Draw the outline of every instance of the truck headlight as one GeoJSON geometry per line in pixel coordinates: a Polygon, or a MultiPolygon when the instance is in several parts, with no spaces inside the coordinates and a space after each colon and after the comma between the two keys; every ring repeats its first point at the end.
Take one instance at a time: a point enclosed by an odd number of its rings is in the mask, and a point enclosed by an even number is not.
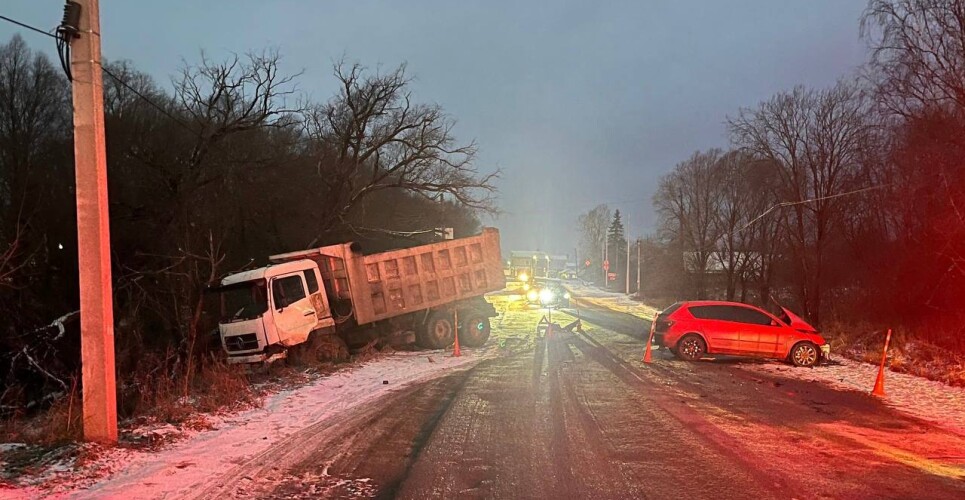
{"type": "Polygon", "coordinates": [[[534,302],[539,299],[539,293],[537,290],[533,289],[528,291],[527,296],[528,300],[534,302]]]}
{"type": "Polygon", "coordinates": [[[539,291],[539,298],[542,303],[550,303],[555,299],[555,295],[553,291],[549,289],[545,288],[539,291]]]}

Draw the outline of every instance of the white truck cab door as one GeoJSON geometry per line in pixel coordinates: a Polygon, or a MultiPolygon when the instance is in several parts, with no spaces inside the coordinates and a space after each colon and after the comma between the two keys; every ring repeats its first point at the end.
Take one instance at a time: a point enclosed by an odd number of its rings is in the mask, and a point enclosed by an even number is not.
{"type": "Polygon", "coordinates": [[[278,276],[271,279],[272,316],[275,324],[280,343],[286,346],[293,346],[306,341],[311,331],[316,328],[317,320],[315,308],[307,292],[304,276],[302,271],[278,276]]]}

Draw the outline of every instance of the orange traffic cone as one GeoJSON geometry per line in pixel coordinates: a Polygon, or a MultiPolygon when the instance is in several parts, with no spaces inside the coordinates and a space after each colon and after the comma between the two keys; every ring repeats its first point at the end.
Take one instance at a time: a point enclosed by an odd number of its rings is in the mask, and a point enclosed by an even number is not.
{"type": "Polygon", "coordinates": [[[643,359],[643,363],[652,363],[652,356],[651,352],[652,348],[652,342],[653,336],[655,329],[656,316],[652,323],[651,328],[648,335],[645,352],[643,359]]]}
{"type": "Polygon", "coordinates": [[[456,335],[455,336],[453,355],[453,357],[460,357],[461,355],[459,340],[458,314],[458,313],[454,311],[454,327],[456,335]]]}
{"type": "Polygon", "coordinates": [[[871,394],[877,396],[882,397],[886,396],[884,388],[884,377],[885,365],[887,357],[887,352],[892,331],[890,328],[887,333],[880,365],[876,380],[871,394]]]}
{"type": "Polygon", "coordinates": [[[651,347],[652,335],[649,335],[643,359],[643,363],[651,363],[652,361],[651,347]]]}

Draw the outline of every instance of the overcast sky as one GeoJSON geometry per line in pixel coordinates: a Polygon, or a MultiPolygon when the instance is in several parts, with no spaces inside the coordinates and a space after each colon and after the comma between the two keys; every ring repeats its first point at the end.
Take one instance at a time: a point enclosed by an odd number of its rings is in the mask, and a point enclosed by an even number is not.
{"type": "MultiPolygon", "coordinates": [[[[184,60],[197,61],[201,48],[214,58],[269,46],[279,48],[289,71],[304,71],[300,89],[321,101],[335,94],[330,62],[343,56],[371,67],[392,67],[407,61],[417,100],[438,103],[457,120],[456,136],[479,143],[478,167],[483,171],[501,168],[500,205],[506,213],[488,224],[501,228],[504,249],[540,249],[570,254],[576,245],[575,223],[579,214],[603,202],[628,214],[631,237],[652,230],[655,222],[650,200],[658,179],[697,149],[727,146],[725,116],[799,83],[820,88],[854,72],[866,59],[865,45],[858,37],[858,22],[865,0],[780,0],[577,2],[293,0],[103,1],[103,54],[108,59],[128,59],[166,85],[184,60]]],[[[60,22],[62,0],[2,0],[0,13],[46,29],[60,22]]],[[[32,47],[53,54],[53,40],[0,21],[0,38],[5,41],[18,30],[32,47]]]]}

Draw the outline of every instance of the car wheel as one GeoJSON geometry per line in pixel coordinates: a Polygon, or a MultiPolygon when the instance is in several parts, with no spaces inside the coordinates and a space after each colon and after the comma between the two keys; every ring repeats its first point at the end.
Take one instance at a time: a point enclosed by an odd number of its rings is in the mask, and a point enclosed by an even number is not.
{"type": "Polygon", "coordinates": [[[819,357],[819,352],[817,346],[810,342],[800,342],[793,347],[790,354],[790,359],[795,366],[806,367],[811,367],[817,364],[819,357]]]}
{"type": "Polygon", "coordinates": [[[446,314],[437,312],[431,315],[428,321],[425,323],[419,344],[423,347],[434,349],[443,349],[453,344],[455,337],[455,332],[452,319],[449,314],[446,314]]]}
{"type": "Polygon", "coordinates": [[[695,334],[687,334],[677,344],[675,354],[682,359],[689,361],[696,361],[702,358],[706,351],[706,344],[702,338],[695,334]]]}
{"type": "Polygon", "coordinates": [[[485,344],[489,337],[491,332],[491,325],[488,317],[472,314],[466,318],[460,328],[458,334],[461,345],[468,347],[479,347],[485,344]]]}

